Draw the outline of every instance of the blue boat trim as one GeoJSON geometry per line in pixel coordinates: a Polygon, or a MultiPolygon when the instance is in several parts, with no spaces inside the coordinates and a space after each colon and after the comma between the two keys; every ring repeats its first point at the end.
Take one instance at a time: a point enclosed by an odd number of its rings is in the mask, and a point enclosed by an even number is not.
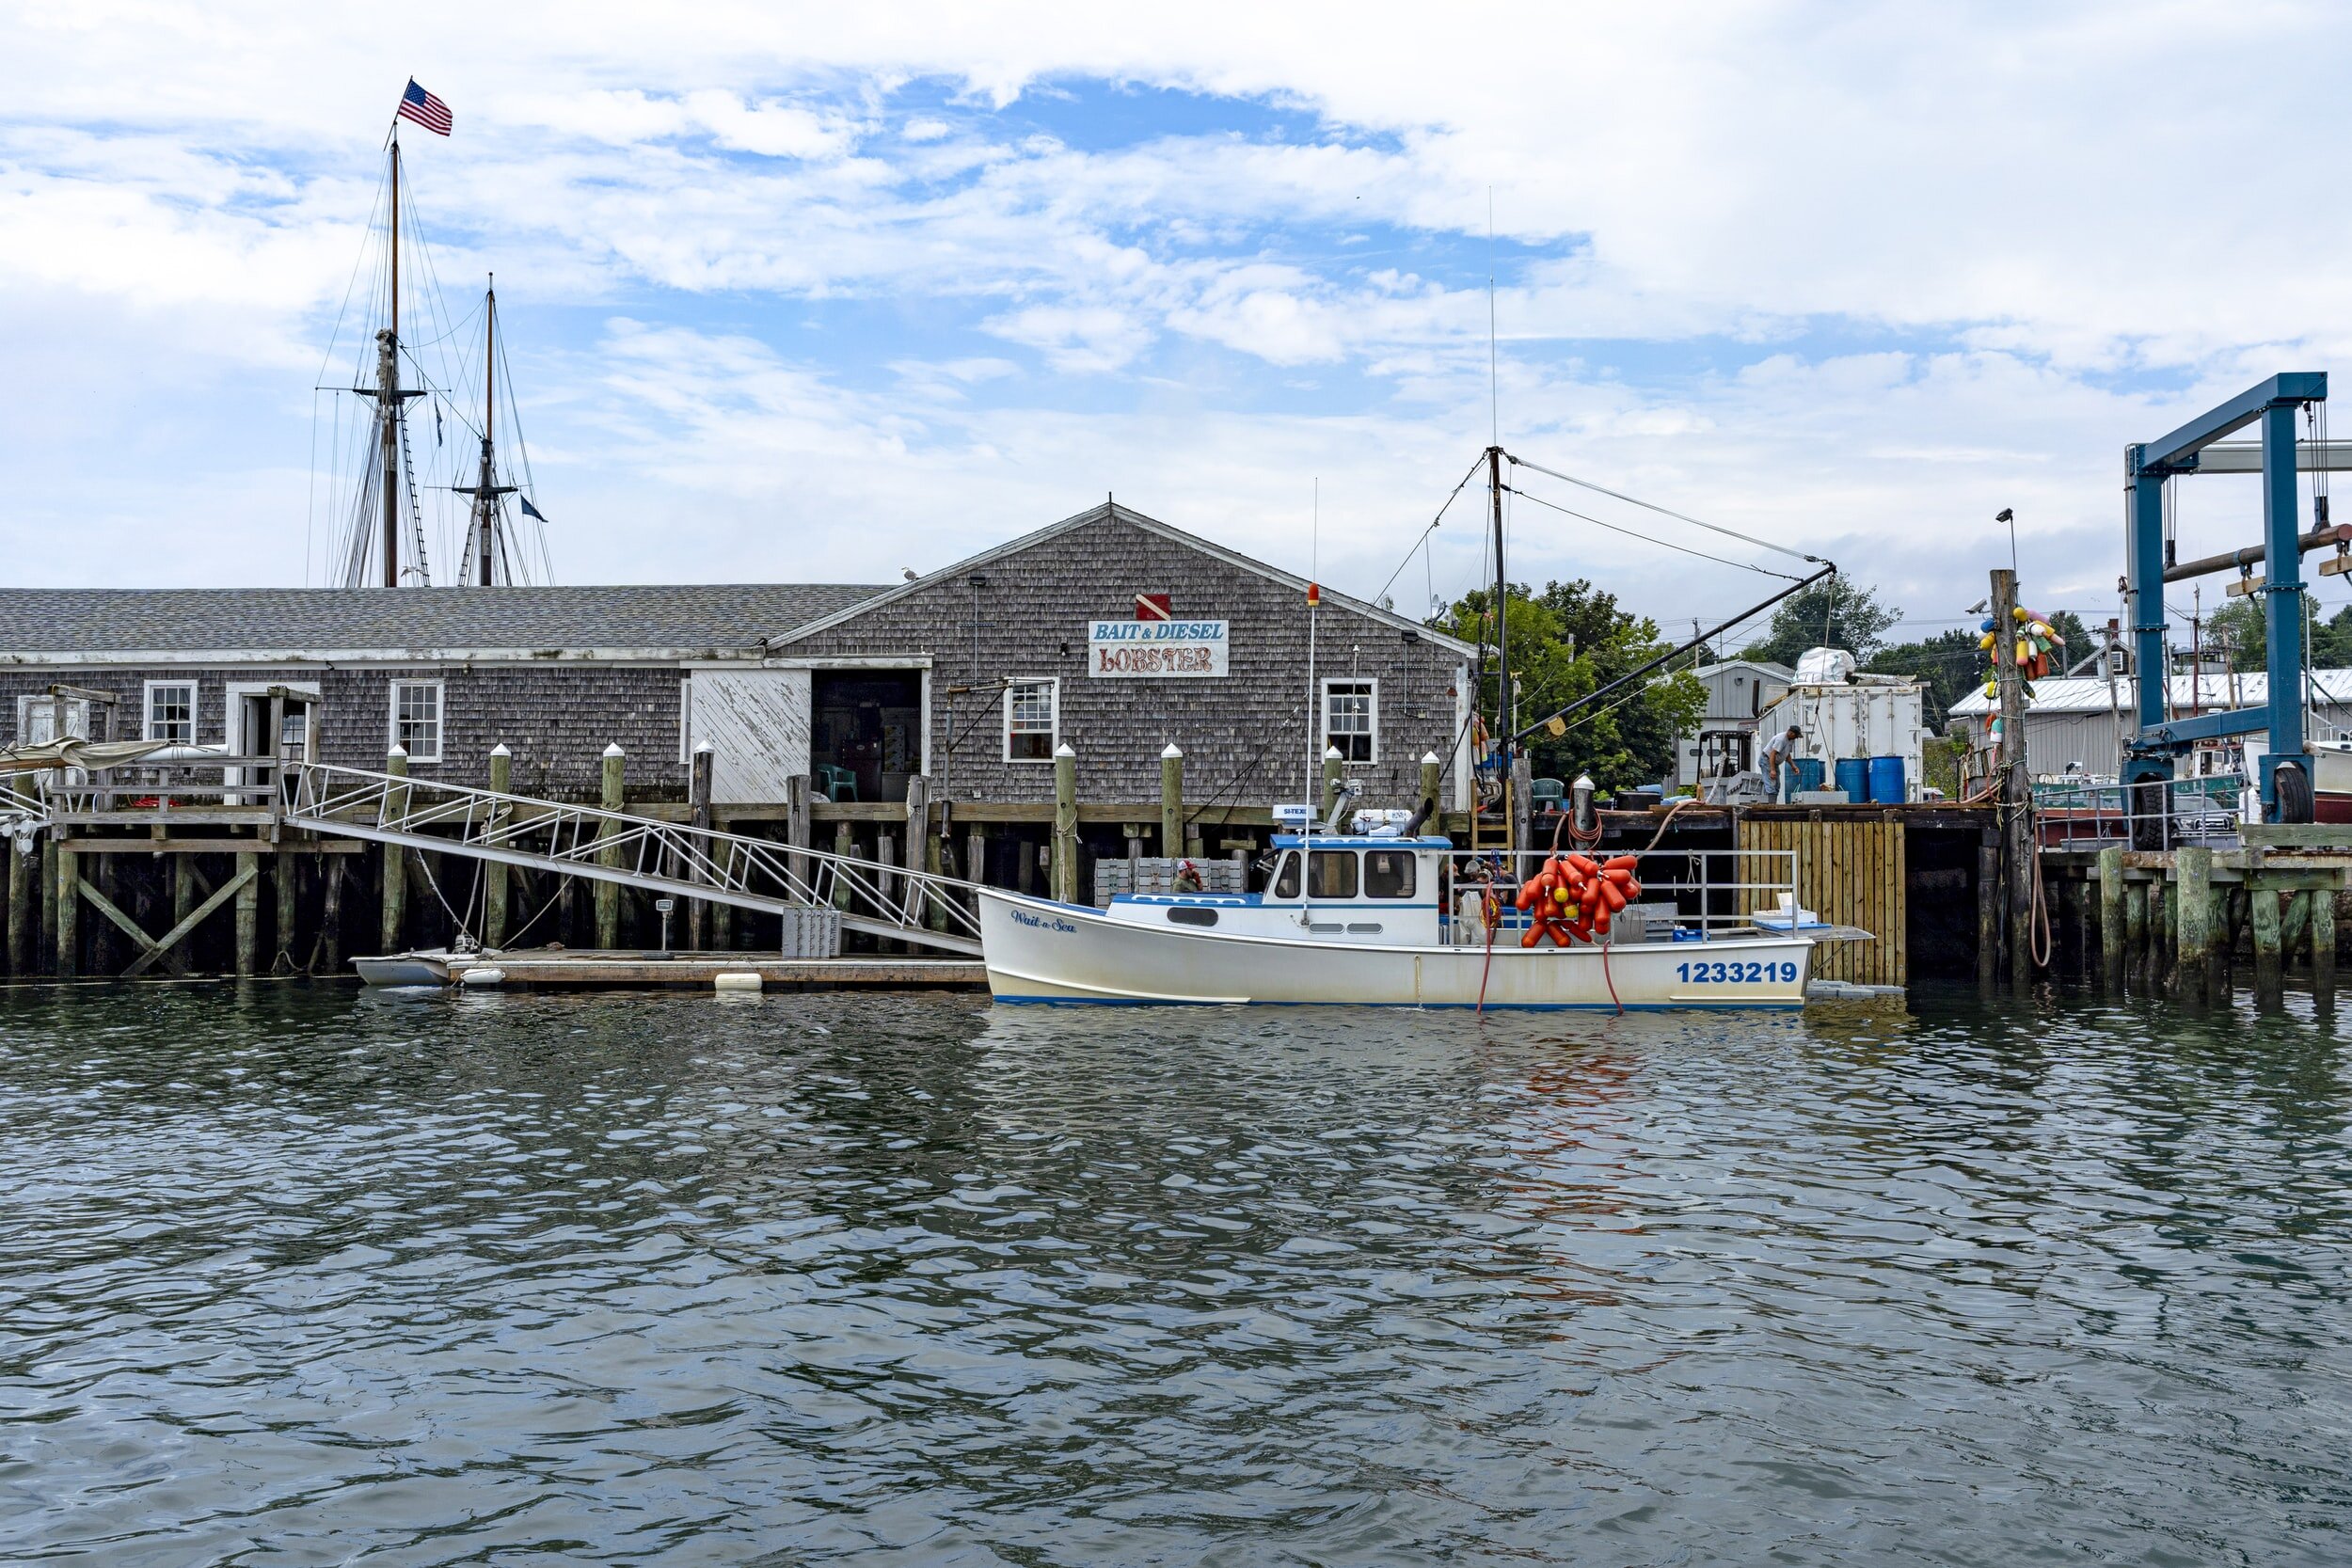
{"type": "MultiPolygon", "coordinates": [[[[991,1000],[1003,1005],[1062,1006],[1317,1006],[1401,1008],[1423,1010],[1478,1010],[1478,1003],[1410,1003],[1261,1001],[1236,1002],[1152,998],[1099,998],[997,994],[991,1000]]],[[[1750,1001],[1634,1003],[1618,1006],[1610,1003],[1519,1003],[1486,1002],[1484,1011],[1552,1011],[1647,1012],[1801,1010],[1805,1003],[1800,998],[1792,1000],[1764,999],[1750,1001]]]]}

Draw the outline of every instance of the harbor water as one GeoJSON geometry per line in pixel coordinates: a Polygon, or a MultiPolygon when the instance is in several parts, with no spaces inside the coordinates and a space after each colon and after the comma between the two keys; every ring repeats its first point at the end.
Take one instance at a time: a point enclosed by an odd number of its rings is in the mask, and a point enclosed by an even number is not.
{"type": "Polygon", "coordinates": [[[2273,1017],[1922,994],[1901,1012],[1537,1018],[1314,1010],[1005,1010],[970,998],[434,995],[265,987],[0,992],[0,1560],[149,1564],[737,1563],[2329,1563],[2352,1554],[2352,1083],[2343,1034],[2298,1001],[2273,1017]]]}

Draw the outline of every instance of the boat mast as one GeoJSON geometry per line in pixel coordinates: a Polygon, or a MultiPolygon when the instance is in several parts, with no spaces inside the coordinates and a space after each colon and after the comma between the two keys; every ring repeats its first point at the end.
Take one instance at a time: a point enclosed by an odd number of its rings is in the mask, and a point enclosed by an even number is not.
{"type": "Polygon", "coordinates": [[[489,587],[494,581],[495,521],[493,433],[495,415],[495,285],[493,273],[485,292],[485,387],[484,430],[476,504],[477,531],[480,554],[478,583],[489,587]]]}
{"type": "MultiPolygon", "coordinates": [[[[1501,466],[1502,451],[1498,443],[1486,451],[1489,471],[1495,570],[1494,601],[1496,631],[1498,689],[1497,694],[1496,750],[1501,768],[1504,847],[1516,849],[1511,741],[1516,729],[1508,658],[1507,626],[1507,577],[1504,561],[1504,530],[1501,466]]],[[[1472,801],[1474,825],[1476,802],[1472,801]]]]}
{"type": "Polygon", "coordinates": [[[378,332],[378,401],[382,500],[383,586],[399,587],[399,525],[397,501],[400,472],[399,425],[404,416],[404,404],[398,385],[397,352],[399,337],[400,278],[399,275],[400,149],[396,119],[389,143],[390,223],[389,228],[389,327],[378,332]]]}

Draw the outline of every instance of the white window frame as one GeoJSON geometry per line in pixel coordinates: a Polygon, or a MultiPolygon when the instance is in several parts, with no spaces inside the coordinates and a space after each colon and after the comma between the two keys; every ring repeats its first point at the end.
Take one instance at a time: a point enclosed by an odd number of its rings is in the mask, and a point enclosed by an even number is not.
{"type": "MultiPolygon", "coordinates": [[[[1009,764],[1050,763],[1061,745],[1060,720],[1060,676],[1015,676],[1009,678],[1003,700],[1001,760],[1009,764]],[[1016,691],[1024,687],[1043,687],[1048,689],[1051,705],[1051,727],[1046,753],[1043,757],[1016,757],[1010,747],[1015,732],[1013,721],[1016,691]]],[[[1036,734],[1035,730],[1023,730],[1022,734],[1036,734]]]]}
{"type": "Polygon", "coordinates": [[[1338,687],[1367,689],[1361,693],[1368,702],[1368,756],[1361,758],[1345,757],[1345,761],[1358,765],[1377,764],[1381,756],[1379,686],[1378,678],[1349,675],[1327,677],[1321,681],[1323,750],[1328,750],[1332,743],[1332,699],[1338,687]]]}
{"type": "Polygon", "coordinates": [[[156,733],[155,703],[157,691],[168,689],[183,689],[187,694],[187,736],[178,743],[192,745],[199,742],[199,707],[200,697],[200,685],[197,680],[151,679],[144,682],[142,689],[142,737],[150,741],[174,739],[156,733]]]}
{"type": "Polygon", "coordinates": [[[441,758],[446,736],[447,718],[445,682],[439,679],[403,678],[390,681],[388,687],[388,746],[402,745],[399,703],[403,689],[431,688],[435,693],[434,741],[430,752],[415,747],[406,748],[410,762],[437,763],[441,758]]]}
{"type": "Polygon", "coordinates": [[[16,739],[19,744],[37,744],[31,738],[31,711],[36,705],[46,705],[55,701],[62,711],[56,715],[63,721],[66,735],[78,738],[89,739],[90,710],[88,701],[80,698],[53,699],[46,693],[19,695],[17,702],[17,720],[16,739]]]}

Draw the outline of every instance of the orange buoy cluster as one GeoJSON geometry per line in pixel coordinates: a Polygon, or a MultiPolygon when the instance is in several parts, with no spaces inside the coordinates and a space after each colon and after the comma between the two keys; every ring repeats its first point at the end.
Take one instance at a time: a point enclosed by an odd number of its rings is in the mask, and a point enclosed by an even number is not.
{"type": "Polygon", "coordinates": [[[1633,875],[1638,857],[1625,854],[1599,863],[1582,853],[1553,854],[1534,877],[1521,886],[1515,906],[1531,916],[1531,926],[1521,939],[1521,947],[1534,948],[1549,938],[1555,945],[1565,947],[1575,939],[1590,942],[1609,933],[1614,914],[1639,896],[1642,888],[1633,875]]]}

